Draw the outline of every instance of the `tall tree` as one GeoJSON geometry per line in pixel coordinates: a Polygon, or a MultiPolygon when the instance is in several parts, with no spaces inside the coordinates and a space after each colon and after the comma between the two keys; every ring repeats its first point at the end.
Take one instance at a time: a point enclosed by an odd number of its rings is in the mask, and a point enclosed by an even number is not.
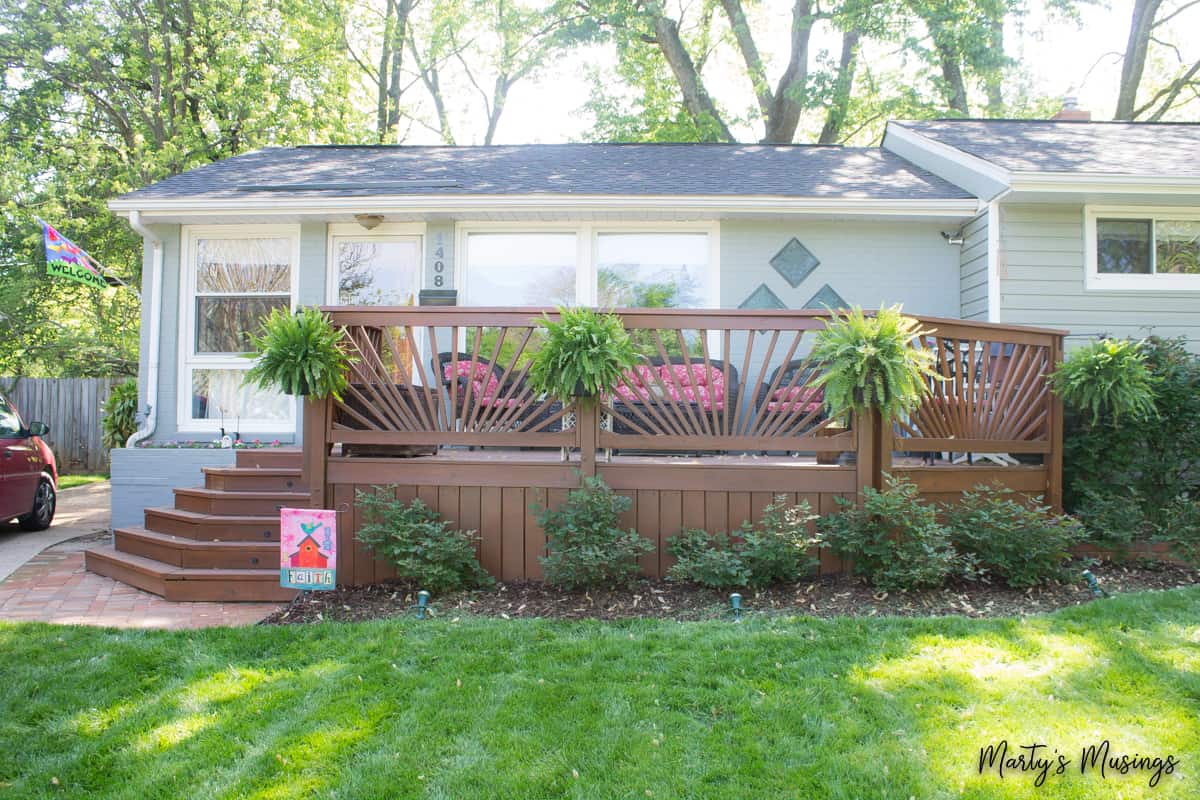
{"type": "Polygon", "coordinates": [[[1135,0],[1132,11],[1114,115],[1114,119],[1156,121],[1163,118],[1178,102],[1200,99],[1200,59],[1193,61],[1185,60],[1177,47],[1162,35],[1171,23],[1179,23],[1182,15],[1189,14],[1191,25],[1182,29],[1193,33],[1200,19],[1200,0],[1182,0],[1173,4],[1158,0],[1135,0]],[[1153,44],[1173,52],[1178,62],[1177,68],[1149,98],[1139,104],[1139,94],[1143,87],[1148,57],[1153,44]]]}
{"type": "Polygon", "coordinates": [[[432,116],[414,105],[408,112],[418,124],[433,131],[446,143],[454,143],[465,126],[482,128],[478,138],[484,145],[493,144],[511,92],[518,83],[534,78],[575,45],[593,38],[596,26],[569,0],[555,0],[548,5],[534,5],[518,0],[432,0],[412,24],[408,40],[415,73],[433,105],[432,116]],[[458,118],[454,119],[453,108],[467,111],[458,118]]]}
{"type": "Polygon", "coordinates": [[[397,142],[401,111],[401,97],[405,80],[402,69],[403,57],[409,37],[409,20],[416,0],[386,0],[381,41],[379,64],[375,77],[377,93],[376,114],[376,130],[379,143],[397,142]]]}
{"type": "Polygon", "coordinates": [[[333,0],[319,7],[301,0],[48,0],[35,4],[0,4],[0,55],[6,68],[0,78],[0,158],[6,166],[0,179],[0,287],[21,289],[0,293],[0,342],[0,369],[60,373],[64,371],[128,372],[136,367],[138,297],[127,290],[97,290],[46,278],[34,213],[47,219],[101,261],[137,284],[141,261],[140,241],[104,207],[108,198],[191,167],[267,144],[358,139],[365,131],[342,99],[354,95],[353,74],[340,48],[345,8],[333,0]]]}

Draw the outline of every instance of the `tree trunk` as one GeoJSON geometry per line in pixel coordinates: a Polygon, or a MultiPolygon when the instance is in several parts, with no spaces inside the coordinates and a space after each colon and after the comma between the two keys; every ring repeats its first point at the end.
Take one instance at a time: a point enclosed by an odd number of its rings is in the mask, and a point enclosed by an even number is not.
{"type": "Polygon", "coordinates": [[[987,96],[987,114],[991,117],[1002,117],[1004,110],[1003,87],[1004,66],[1006,62],[1004,52],[1003,17],[993,21],[991,27],[990,48],[996,60],[996,64],[988,73],[985,78],[985,84],[987,96]]]}
{"type": "Polygon", "coordinates": [[[969,116],[969,110],[966,87],[959,55],[953,48],[943,44],[935,44],[941,63],[943,79],[945,83],[943,91],[948,107],[964,116],[969,116]]]}
{"type": "Polygon", "coordinates": [[[1114,120],[1132,120],[1134,116],[1137,95],[1144,70],[1147,52],[1154,22],[1162,0],[1135,0],[1131,20],[1126,50],[1124,55],[1117,102],[1114,120]]]}
{"type": "Polygon", "coordinates": [[[722,5],[726,13],[738,47],[746,67],[760,111],[765,119],[769,116],[773,99],[763,63],[752,34],[740,0],[722,0],[722,5]]]}
{"type": "Polygon", "coordinates": [[[814,19],[810,0],[796,0],[793,10],[789,63],[779,81],[767,119],[763,142],[780,143],[789,143],[793,141],[803,105],[801,99],[805,95],[807,88],[809,45],[814,19]]]}
{"type": "Polygon", "coordinates": [[[665,16],[660,5],[656,3],[648,8],[655,33],[655,40],[673,72],[682,94],[685,108],[691,117],[703,131],[714,126],[719,140],[729,142],[735,140],[708,93],[690,55],[687,51],[680,37],[677,22],[665,16]]]}
{"type": "Polygon", "coordinates": [[[838,73],[835,85],[835,95],[828,109],[825,122],[817,144],[837,144],[847,115],[852,92],[860,40],[860,33],[856,31],[843,32],[843,41],[838,73]]]}
{"type": "Polygon", "coordinates": [[[400,99],[402,88],[401,69],[408,22],[415,0],[388,0],[385,19],[384,39],[380,67],[377,112],[377,132],[380,143],[387,142],[394,137],[400,121],[400,99]]]}

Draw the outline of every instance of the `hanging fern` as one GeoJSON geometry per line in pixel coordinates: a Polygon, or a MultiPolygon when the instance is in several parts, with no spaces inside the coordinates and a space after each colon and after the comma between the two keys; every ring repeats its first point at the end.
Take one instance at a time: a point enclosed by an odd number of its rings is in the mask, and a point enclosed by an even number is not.
{"type": "Polygon", "coordinates": [[[311,395],[318,398],[332,396],[339,401],[348,384],[347,371],[352,360],[346,351],[345,331],[333,326],[328,317],[316,308],[306,307],[293,314],[278,308],[263,320],[259,334],[251,337],[254,352],[247,355],[256,362],[244,377],[244,383],[268,390],[277,390],[289,395],[311,395]]]}
{"type": "Polygon", "coordinates": [[[1144,419],[1155,415],[1155,379],[1147,365],[1142,341],[1101,339],[1076,349],[1051,376],[1054,390],[1069,407],[1082,414],[1090,414],[1093,426],[1103,417],[1110,417],[1114,424],[1123,416],[1144,419]]]}
{"type": "Polygon", "coordinates": [[[834,314],[825,329],[818,334],[812,357],[824,365],[824,370],[815,383],[822,387],[831,416],[839,416],[851,411],[877,410],[886,418],[898,417],[915,409],[930,390],[931,381],[941,379],[933,369],[933,352],[917,344],[917,340],[931,332],[922,328],[917,320],[902,314],[900,305],[882,309],[872,316],[867,316],[860,307],[834,314]]]}
{"type": "Polygon", "coordinates": [[[636,349],[619,317],[585,308],[560,308],[558,321],[545,317],[536,322],[545,332],[545,340],[533,358],[528,377],[529,383],[535,390],[567,402],[578,393],[590,397],[609,392],[616,386],[623,371],[635,365],[637,356],[636,349]]]}

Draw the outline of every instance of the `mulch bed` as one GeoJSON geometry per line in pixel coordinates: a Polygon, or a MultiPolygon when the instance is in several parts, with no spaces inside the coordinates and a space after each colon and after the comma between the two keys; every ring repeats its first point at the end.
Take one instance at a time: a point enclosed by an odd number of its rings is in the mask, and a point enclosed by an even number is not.
{"type": "MultiPolygon", "coordinates": [[[[779,585],[766,590],[741,589],[746,616],[763,614],[816,616],[930,616],[961,615],[971,617],[1018,616],[1045,612],[1094,600],[1093,595],[1081,577],[1077,583],[1053,584],[1022,591],[980,582],[956,584],[943,589],[911,592],[881,592],[852,576],[827,576],[800,583],[779,585]]],[[[534,582],[501,582],[493,590],[450,593],[430,600],[436,617],[484,616],[502,618],[549,618],[570,620],[652,618],[682,620],[730,618],[728,593],[683,584],[643,580],[626,589],[568,593],[534,582]]],[[[325,621],[360,621],[414,614],[416,586],[400,583],[387,583],[338,589],[332,592],[305,592],[288,606],[263,620],[263,624],[289,624],[325,621]]],[[[1200,570],[1170,564],[1102,565],[1090,567],[1104,589],[1113,595],[1139,591],[1169,589],[1200,584],[1200,570]]],[[[1072,574],[1082,572],[1082,564],[1072,574]]]]}

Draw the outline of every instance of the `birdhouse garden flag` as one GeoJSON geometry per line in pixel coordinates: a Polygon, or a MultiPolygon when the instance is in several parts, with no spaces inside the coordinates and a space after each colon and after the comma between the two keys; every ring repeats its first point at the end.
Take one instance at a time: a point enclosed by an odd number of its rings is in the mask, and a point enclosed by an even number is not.
{"type": "Polygon", "coordinates": [[[332,510],[283,508],[280,513],[281,573],[281,587],[311,590],[333,590],[336,585],[336,512],[332,510]]]}

